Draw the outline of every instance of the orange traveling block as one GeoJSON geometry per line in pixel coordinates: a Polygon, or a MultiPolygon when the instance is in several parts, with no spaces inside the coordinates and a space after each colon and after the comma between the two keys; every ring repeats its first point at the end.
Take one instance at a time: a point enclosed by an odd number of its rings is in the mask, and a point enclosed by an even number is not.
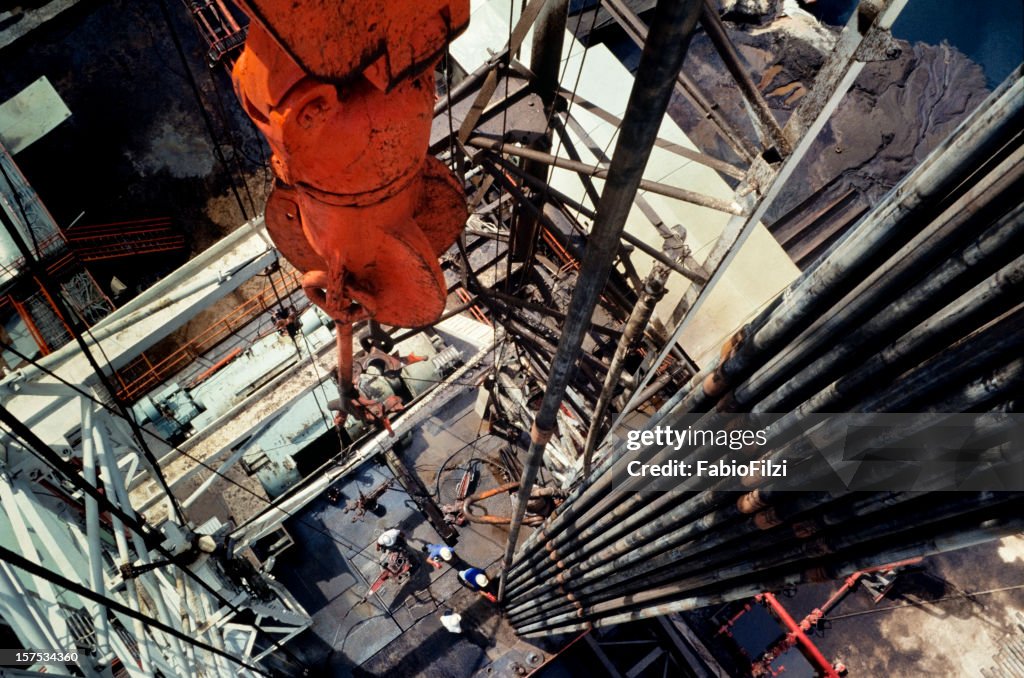
{"type": "Polygon", "coordinates": [[[240,3],[252,19],[244,51],[232,71],[236,90],[247,113],[268,140],[276,182],[266,207],[265,219],[270,236],[283,255],[304,274],[303,287],[312,300],[338,322],[348,323],[369,317],[389,326],[417,326],[431,323],[443,312],[447,291],[437,258],[455,242],[468,214],[461,184],[439,160],[426,156],[435,99],[434,69],[446,46],[468,24],[469,0],[306,1],[244,0],[240,3]]]}

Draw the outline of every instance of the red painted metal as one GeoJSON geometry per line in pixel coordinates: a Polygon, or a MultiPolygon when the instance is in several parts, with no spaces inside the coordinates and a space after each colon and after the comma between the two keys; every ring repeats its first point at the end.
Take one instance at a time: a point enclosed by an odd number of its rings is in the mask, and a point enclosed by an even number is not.
{"type": "Polygon", "coordinates": [[[225,60],[233,63],[233,54],[242,47],[245,37],[245,29],[238,24],[223,0],[186,0],[186,4],[193,16],[194,20],[209,48],[208,57],[211,64],[225,60]]]}
{"type": "Polygon", "coordinates": [[[841,678],[832,663],[823,655],[801,626],[792,617],[785,608],[772,593],[766,592],[755,597],[756,601],[766,605],[787,630],[787,646],[796,646],[818,672],[820,678],[841,678]]]}
{"type": "Polygon", "coordinates": [[[392,326],[418,326],[430,323],[442,313],[447,290],[436,258],[453,244],[467,216],[463,192],[457,180],[439,161],[426,155],[435,94],[433,68],[447,44],[468,22],[468,3],[463,0],[353,2],[254,0],[241,3],[254,20],[232,75],[242,104],[273,150],[272,165],[277,181],[266,208],[267,229],[284,256],[305,274],[304,287],[312,300],[340,324],[372,317],[392,326]]]}
{"type": "Polygon", "coordinates": [[[375,418],[352,385],[352,323],[371,318],[386,325],[412,327],[430,324],[442,314],[448,292],[437,258],[453,244],[466,221],[467,211],[462,185],[442,163],[426,154],[435,100],[434,69],[450,41],[469,24],[469,0],[373,0],[356,2],[332,0],[240,0],[251,21],[244,49],[231,74],[244,109],[272,147],[271,167],[277,179],[264,212],[268,232],[282,254],[303,274],[302,286],[309,299],[337,322],[339,382],[344,410],[363,418],[375,418]]]}
{"type": "MultiPolygon", "coordinates": [[[[802,653],[820,671],[822,676],[840,675],[832,663],[828,663],[828,670],[833,673],[827,673],[818,659],[825,660],[806,633],[810,631],[860,583],[861,579],[867,575],[878,572],[891,572],[907,566],[919,564],[923,559],[916,557],[858,571],[848,576],[838,590],[833,593],[822,605],[814,609],[797,624],[788,614],[775,596],[769,592],[756,597],[755,600],[770,607],[789,632],[782,640],[771,647],[752,666],[752,674],[756,676],[763,675],[775,675],[771,667],[772,662],[793,646],[799,646],[802,653]],[[808,647],[813,647],[814,651],[810,652],[808,647]]],[[[745,613],[750,609],[749,604],[723,626],[719,633],[729,633],[729,628],[745,613]]]]}
{"type": "Polygon", "coordinates": [[[224,368],[243,352],[243,347],[236,347],[224,357],[219,360],[206,370],[196,376],[187,388],[193,388],[197,386],[214,374],[224,368]]]}
{"type": "MultiPolygon", "coordinates": [[[[474,304],[468,308],[470,312],[474,317],[475,319],[483,324],[490,326],[491,322],[487,318],[483,311],[479,305],[474,304]]],[[[460,287],[455,290],[456,294],[462,302],[467,303],[471,301],[472,297],[466,290],[460,287]]]]}
{"type": "Polygon", "coordinates": [[[40,350],[41,354],[45,356],[52,352],[45,339],[35,324],[30,314],[23,304],[12,297],[9,297],[10,301],[26,326],[40,350]]]}
{"type": "Polygon", "coordinates": [[[169,218],[154,218],[148,219],[73,227],[64,233],[68,245],[83,262],[100,261],[146,254],[183,250],[186,245],[184,236],[175,230],[169,218]]]}

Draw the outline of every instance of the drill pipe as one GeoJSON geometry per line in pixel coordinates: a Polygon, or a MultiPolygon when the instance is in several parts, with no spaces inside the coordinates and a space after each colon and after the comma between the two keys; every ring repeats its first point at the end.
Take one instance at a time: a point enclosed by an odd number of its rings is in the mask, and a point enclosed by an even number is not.
{"type": "MultiPolygon", "coordinates": [[[[920,346],[929,341],[934,344],[936,338],[958,337],[996,317],[1016,303],[1024,280],[1024,255],[991,276],[914,330],[915,336],[907,343],[921,355],[920,346]]],[[[608,505],[609,512],[599,517],[596,524],[577,532],[575,540],[586,544],[585,548],[574,548],[561,564],[579,560],[581,556],[645,523],[650,515],[658,515],[679,499],[664,493],[643,493],[642,500],[654,499],[638,513],[633,510],[633,501],[616,509],[608,505]]],[[[893,373],[893,352],[875,353],[874,366],[864,374],[866,368],[862,367],[852,374],[860,381],[865,381],[886,367],[893,373]]],[[[942,286],[947,282],[941,275],[926,280],[926,288],[942,286]]],[[[563,532],[564,538],[555,540],[550,546],[552,554],[571,537],[563,532]]],[[[530,576],[536,576],[555,564],[549,561],[548,567],[539,570],[535,567],[530,569],[530,576]]],[[[779,441],[781,429],[777,424],[771,440],[779,441]]],[[[957,265],[970,257],[956,257],[948,263],[957,265]]],[[[850,339],[859,346],[862,342],[856,333],[850,339]]],[[[877,316],[875,321],[884,321],[884,316],[877,316]]],[[[517,575],[510,583],[522,577],[517,575]]]]}
{"type": "MultiPolygon", "coordinates": [[[[918,198],[913,202],[919,209],[925,195],[934,196],[936,185],[947,187],[958,182],[957,178],[969,171],[965,166],[955,177],[943,176],[942,168],[958,167],[956,163],[937,160],[940,156],[950,156],[951,160],[963,157],[978,159],[977,145],[988,149],[1000,143],[992,138],[1008,128],[978,110],[967,122],[979,121],[980,131],[972,124],[963,124],[955,138],[944,143],[883,202],[887,215],[885,219],[873,213],[863,220],[852,235],[820,266],[808,272],[792,286],[785,296],[778,298],[748,326],[744,334],[754,335],[776,315],[792,320],[784,311],[790,307],[819,307],[807,301],[801,301],[801,296],[820,295],[843,276],[839,274],[849,267],[863,266],[865,261],[871,260],[885,239],[871,234],[873,230],[899,231],[907,229],[895,228],[879,228],[892,222],[894,216],[906,218],[915,212],[908,207],[893,209],[897,196],[907,193],[918,198]],[[925,182],[923,187],[913,188],[914,182],[925,182]]],[[[571,519],[574,523],[583,510],[591,507],[606,495],[611,482],[602,482],[602,472],[592,474],[592,485],[582,507],[575,507],[576,501],[571,498],[549,522],[546,528],[536,533],[524,544],[523,555],[533,561],[544,534],[558,534],[571,519]]],[[[705,371],[692,379],[691,384],[698,384],[682,397],[678,393],[658,414],[663,417],[668,407],[678,411],[700,411],[710,405],[711,397],[704,385],[734,357],[727,353],[712,372],[705,371]]],[[[997,107],[1005,114],[1019,117],[1021,104],[1012,97],[1021,87],[1020,81],[1007,80],[991,98],[992,107],[997,107]]],[[[613,454],[601,468],[609,468],[619,459],[613,454]]],[[[784,334],[775,322],[775,335],[784,334]]],[[[809,314],[804,314],[803,323],[810,319],[809,314]]],[[[749,348],[750,342],[740,342],[749,348]]]]}
{"type": "MultiPolygon", "coordinates": [[[[688,560],[696,554],[715,549],[744,535],[773,527],[781,521],[818,503],[822,495],[800,493],[789,508],[783,506],[774,508],[771,515],[761,512],[757,518],[743,526],[735,527],[728,531],[718,531],[698,543],[693,541],[694,537],[721,528],[724,523],[745,513],[738,505],[708,514],[694,522],[685,505],[656,519],[644,528],[630,534],[629,538],[577,565],[563,569],[553,584],[534,584],[534,593],[547,591],[559,585],[577,590],[583,582],[597,582],[589,590],[619,587],[626,581],[642,574],[649,575],[643,580],[649,584],[655,582],[649,574],[666,567],[679,568],[681,560],[688,560]],[[626,572],[634,563],[638,563],[635,569],[626,572]]],[[[979,381],[975,402],[947,403],[962,406],[977,406],[991,396],[992,384],[1002,378],[1020,381],[1022,361],[1018,360],[979,381]]],[[[731,550],[739,557],[754,545],[751,541],[731,550]]],[[[864,510],[843,509],[836,516],[864,515],[864,510]]],[[[536,573],[538,581],[551,580],[551,574],[536,573]]],[[[892,473],[885,471],[879,478],[865,478],[866,482],[883,479],[892,473]]],[[[731,551],[727,550],[714,552],[714,561],[731,551]]],[[[703,561],[697,564],[705,570],[711,563],[703,561]]],[[[803,521],[799,530],[808,531],[808,525],[803,521]]],[[[872,447],[878,444],[877,438],[867,444],[872,447]]],[[[906,435],[914,433],[915,429],[902,432],[906,435]]],[[[821,508],[834,499],[822,502],[821,508]]],[[[948,415],[934,415],[941,418],[948,415]]],[[[733,493],[720,493],[727,496],[733,493]]]]}
{"type": "MultiPolygon", "coordinates": [[[[921,394],[937,393],[943,383],[955,382],[966,374],[976,373],[981,366],[991,362],[993,356],[1007,355],[1007,342],[1012,346],[1021,344],[1020,333],[1024,313],[1018,313],[1000,321],[990,328],[919,368],[926,378],[921,380],[914,372],[906,380],[914,388],[904,389],[901,384],[889,390],[897,395],[897,399],[888,401],[893,412],[908,409],[914,400],[921,401],[921,394]]],[[[714,503],[713,494],[703,493],[666,514],[659,515],[641,529],[631,533],[628,542],[618,542],[611,551],[601,554],[605,558],[595,557],[572,573],[577,579],[586,569],[621,554],[628,554],[625,560],[616,561],[615,566],[602,566],[588,576],[595,577],[610,575],[627,563],[650,558],[691,536],[694,528],[682,527],[667,535],[663,533],[672,526],[683,524],[695,518],[690,512],[696,507],[704,508],[709,503],[714,503]],[[646,541],[653,541],[653,545],[636,548],[646,541]]],[[[983,402],[947,401],[945,411],[963,411],[982,404],[983,402]]],[[[771,457],[780,461],[793,446],[786,446],[771,457]]],[[[541,576],[551,567],[550,562],[538,572],[534,570],[530,575],[541,576]]],[[[990,398],[992,394],[985,388],[976,390],[990,398]]],[[[832,435],[838,439],[844,429],[837,429],[832,435]]],[[[982,386],[991,383],[991,377],[981,380],[982,386]]],[[[875,398],[875,402],[885,402],[884,398],[875,398]]],[[[575,546],[570,544],[570,549],[575,556],[575,546]]],[[[799,439],[797,449],[805,442],[799,439]]],[[[644,515],[644,519],[651,520],[651,516],[644,515]]],[[[513,592],[518,596],[520,591],[513,592]]]]}
{"type": "MultiPolygon", "coordinates": [[[[556,628],[559,633],[588,628],[587,624],[608,625],[703,607],[713,602],[725,602],[752,596],[751,591],[777,590],[786,585],[843,576],[858,570],[916,556],[934,554],[965,547],[1011,534],[1024,527],[1024,514],[999,507],[1003,515],[991,515],[985,511],[967,514],[963,520],[940,522],[931,534],[910,529],[910,539],[898,539],[899,527],[907,527],[905,523],[897,524],[892,541],[894,545],[879,551],[864,553],[836,553],[826,559],[813,561],[813,569],[790,573],[769,572],[759,578],[758,573],[747,570],[749,577],[757,581],[721,585],[718,590],[688,591],[678,588],[662,592],[648,604],[629,595],[602,604],[590,610],[556,616],[516,629],[522,636],[543,630],[549,633],[556,628]],[[606,617],[592,619],[602,612],[614,612],[626,610],[606,617]]],[[[1021,508],[1019,499],[1014,505],[1021,508]]]]}
{"type": "MultiPolygon", "coordinates": [[[[731,561],[726,555],[715,553],[705,566],[691,566],[689,578],[673,573],[673,586],[693,590],[719,585],[730,580],[743,578],[757,572],[847,551],[877,540],[911,532],[928,534],[948,529],[949,523],[960,516],[978,513],[998,515],[1006,504],[1013,502],[1020,506],[1020,497],[1003,494],[994,497],[986,493],[958,493],[955,498],[928,496],[914,506],[907,506],[888,515],[871,514],[868,520],[844,522],[835,535],[813,535],[814,539],[801,538],[791,547],[780,550],[779,544],[765,543],[744,553],[743,548],[733,552],[731,561]]],[[[664,588],[652,589],[649,582],[641,581],[636,584],[644,589],[634,596],[636,602],[655,599],[663,595],[664,588]]],[[[627,592],[620,587],[619,596],[627,592]]]]}
{"type": "MultiPolygon", "coordinates": [[[[578,617],[598,613],[611,604],[628,596],[630,600],[638,604],[648,603],[671,595],[684,588],[704,594],[727,587],[734,587],[750,580],[751,570],[743,567],[741,562],[730,569],[730,575],[736,576],[720,579],[711,574],[704,579],[716,580],[707,586],[691,588],[688,582],[673,582],[654,592],[647,583],[647,591],[628,593],[622,590],[618,593],[618,597],[605,598],[601,603],[582,596],[571,605],[575,610],[550,610],[545,617],[551,619],[566,615],[578,617]]],[[[822,552],[828,546],[821,544],[810,544],[796,555],[793,561],[797,566],[810,569],[820,565],[822,552]]],[[[840,558],[851,557],[852,553],[861,552],[876,547],[881,540],[865,540],[833,557],[834,562],[840,558]]],[[[773,547],[767,550],[764,560],[771,562],[773,552],[778,550],[773,547]]],[[[533,621],[521,623],[520,627],[545,622],[537,619],[533,621]]],[[[887,527],[897,526],[901,521],[896,517],[887,527]]],[[[946,514],[946,520],[951,518],[946,514]]]]}
{"type": "MultiPolygon", "coordinates": [[[[699,541],[692,540],[650,561],[642,554],[627,550],[628,557],[618,559],[613,564],[588,573],[581,573],[576,568],[562,573],[557,579],[558,585],[536,586],[530,596],[531,602],[553,588],[571,594],[570,601],[577,600],[586,594],[595,599],[593,592],[608,590],[612,596],[624,593],[630,581],[643,574],[643,579],[634,585],[642,587],[679,578],[681,573],[699,569],[705,571],[719,563],[746,558],[749,552],[777,542],[777,534],[787,535],[792,529],[801,539],[816,534],[830,525],[837,525],[853,516],[862,517],[877,510],[890,508],[905,501],[920,499],[921,492],[873,495],[866,500],[858,493],[824,501],[811,517],[771,532],[785,520],[813,505],[815,500],[804,494],[792,495],[782,494],[783,504],[761,511],[750,522],[730,529],[727,523],[738,514],[734,509],[701,518],[701,531],[713,531],[710,536],[699,541]],[[681,564],[710,551],[688,567],[681,564]],[[821,513],[826,504],[832,504],[829,512],[821,513]],[[758,536],[748,540],[743,537],[752,533],[758,536]]],[[[975,406],[996,391],[1004,392],[1012,383],[1021,384],[1024,371],[1024,360],[1018,359],[971,385],[981,396],[959,403],[948,401],[942,405],[975,406]]],[[[510,618],[519,626],[524,615],[531,617],[551,608],[571,604],[555,599],[537,606],[520,603],[510,608],[510,618]]],[[[868,483],[893,474],[886,470],[865,479],[868,483]]],[[[762,507],[772,501],[760,496],[752,504],[762,507]]],[[[933,415],[941,418],[949,415],[933,415]]]]}
{"type": "Polygon", "coordinates": [[[1002,84],[943,142],[914,170],[909,174],[816,266],[803,274],[746,326],[737,344],[731,347],[715,367],[701,372],[702,386],[689,392],[683,400],[685,410],[693,412],[706,411],[729,387],[744,380],[822,313],[857,285],[877,262],[904,245],[915,233],[914,224],[927,224],[962,192],[961,183],[1017,133],[1024,121],[1024,80],[1019,69],[1002,84]]]}
{"type": "MultiPolygon", "coordinates": [[[[801,522],[799,528],[788,525],[766,532],[764,525],[752,518],[734,527],[725,521],[708,524],[705,531],[715,531],[708,541],[689,541],[666,554],[656,563],[641,561],[639,565],[619,564],[609,579],[588,577],[584,582],[568,575],[561,589],[573,595],[571,601],[603,602],[633,591],[643,591],[658,585],[683,580],[686,575],[711,572],[723,564],[741,563],[762,548],[778,549],[778,544],[820,537],[822,527],[826,522],[837,523],[852,516],[856,518],[873,517],[874,513],[892,508],[895,501],[877,501],[876,494],[852,501],[846,496],[815,507],[815,498],[801,497],[792,499],[787,514],[798,516],[816,508],[825,510],[830,502],[834,508],[817,516],[818,528],[814,530],[807,520],[801,522]],[[694,545],[701,546],[696,552],[688,548],[694,545]]],[[[541,613],[549,617],[553,610],[573,605],[560,597],[554,599],[549,591],[539,590],[536,597],[548,599],[534,610],[524,605],[518,607],[519,617],[510,608],[510,618],[518,625],[530,621],[541,613]]],[[[904,492],[903,501],[917,497],[904,492]]]]}
{"type": "Polygon", "coordinates": [[[610,363],[598,400],[595,406],[583,453],[583,473],[589,476],[591,469],[591,458],[599,435],[603,426],[604,415],[615,388],[619,387],[619,381],[625,366],[625,360],[642,340],[647,325],[658,302],[666,294],[664,284],[669,272],[668,268],[656,264],[644,282],[644,289],[626,323],[623,334],[610,363]]]}
{"type": "MultiPolygon", "coordinates": [[[[839,376],[848,374],[864,383],[860,374],[863,355],[880,356],[872,347],[882,348],[877,340],[897,321],[901,321],[896,330],[918,321],[909,332],[895,334],[889,347],[900,347],[889,353],[885,362],[892,375],[900,373],[892,369],[896,355],[925,355],[939,343],[964,334],[1011,308],[1021,299],[1024,285],[1024,255],[1016,258],[935,313],[923,318],[918,314],[912,315],[908,323],[904,317],[934,302],[935,293],[949,290],[972,281],[959,274],[965,271],[976,274],[980,266],[967,267],[967,258],[973,253],[965,252],[963,258],[950,259],[923,282],[849,335],[849,340],[804,368],[757,405],[755,411],[773,412],[785,411],[802,402],[839,376]]],[[[995,251],[995,261],[985,262],[984,270],[991,270],[1013,250],[1008,248],[995,251]]],[[[829,403],[830,408],[836,409],[836,403],[829,403]]]]}
{"type": "MultiPolygon", "coordinates": [[[[1020,148],[999,168],[1004,172],[985,176],[975,189],[992,180],[994,190],[981,192],[969,191],[873,273],[838,305],[783,351],[775,355],[768,363],[735,389],[733,406],[742,409],[756,402],[789,375],[787,371],[804,364],[807,358],[834,344],[834,337],[843,335],[855,328],[880,305],[884,307],[909,283],[926,275],[924,287],[928,299],[952,296],[958,287],[929,288],[927,282],[941,277],[949,283],[958,275],[972,268],[977,272],[987,270],[977,262],[958,262],[948,258],[950,246],[958,246],[967,237],[973,238],[981,226],[986,226],[1012,206],[1020,208],[1017,199],[1024,185],[1024,148],[1020,148]],[[943,268],[931,272],[938,262],[943,268]]],[[[1000,222],[1009,227],[1001,242],[1007,245],[1021,234],[1020,223],[1006,223],[1005,218],[1000,222]]],[[[760,411],[782,411],[800,401],[774,399],[760,411]]],[[[864,346],[861,342],[849,340],[834,348],[836,352],[844,351],[848,354],[864,346]]],[[[1000,250],[1002,245],[993,243],[989,251],[979,253],[1004,258],[1012,254],[1012,249],[1000,250]]],[[[788,382],[784,389],[797,389],[792,382],[788,382]]],[[[899,304],[907,304],[909,300],[900,299],[899,304]]]]}
{"type": "Polygon", "coordinates": [[[504,596],[507,572],[511,566],[526,505],[540,466],[545,445],[555,427],[555,418],[587,327],[602,289],[608,279],[628,212],[640,182],[668,104],[675,78],[679,72],[700,10],[700,0],[685,0],[678,2],[659,0],[655,10],[655,21],[644,48],[599,206],[580,271],[579,280],[569,307],[568,316],[542,402],[531,431],[531,442],[522,480],[522,488],[513,515],[500,575],[498,599],[504,596]]]}
{"type": "MultiPolygon", "coordinates": [[[[821,580],[821,572],[814,571],[792,575],[779,575],[768,577],[757,583],[733,588],[715,595],[695,595],[590,621],[565,624],[554,627],[541,625],[520,629],[519,634],[526,637],[546,636],[552,633],[565,633],[591,629],[597,626],[608,626],[715,605],[751,597],[766,590],[778,590],[788,585],[821,580]]],[[[934,554],[971,546],[1011,534],[1024,526],[1024,518],[1004,518],[987,521],[973,530],[932,540],[923,540],[904,547],[897,546],[875,554],[835,566],[832,570],[824,573],[830,578],[841,578],[860,570],[879,566],[905,558],[934,554]]]]}

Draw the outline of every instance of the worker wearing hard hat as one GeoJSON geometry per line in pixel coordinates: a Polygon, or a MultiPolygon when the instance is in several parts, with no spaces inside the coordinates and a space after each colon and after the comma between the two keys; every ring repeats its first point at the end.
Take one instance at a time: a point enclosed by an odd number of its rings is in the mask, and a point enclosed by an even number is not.
{"type": "Polygon", "coordinates": [[[458,579],[470,589],[476,591],[493,602],[497,602],[496,597],[485,589],[490,585],[490,580],[484,571],[478,568],[473,567],[469,567],[458,572],[458,579]]]}
{"type": "Polygon", "coordinates": [[[378,551],[390,551],[395,550],[401,547],[401,543],[403,539],[403,533],[397,528],[391,528],[381,533],[377,538],[376,545],[378,551]]]}
{"type": "Polygon", "coordinates": [[[455,558],[455,554],[454,549],[446,545],[440,544],[427,544],[425,548],[428,553],[426,561],[437,569],[443,568],[443,563],[447,563],[451,564],[455,558]]]}
{"type": "Polygon", "coordinates": [[[462,617],[460,614],[448,608],[440,617],[440,621],[444,628],[450,632],[456,634],[462,633],[461,621],[462,617]]]}

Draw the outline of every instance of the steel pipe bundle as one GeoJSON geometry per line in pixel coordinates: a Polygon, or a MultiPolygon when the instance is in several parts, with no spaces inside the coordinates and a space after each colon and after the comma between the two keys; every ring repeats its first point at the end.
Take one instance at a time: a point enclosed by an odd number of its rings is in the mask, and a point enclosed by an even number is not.
{"type": "MultiPolygon", "coordinates": [[[[815,484],[832,471],[806,462],[812,451],[842,439],[845,426],[815,417],[824,412],[923,412],[919,425],[867,435],[851,453],[899,442],[957,412],[1015,412],[1024,383],[1024,216],[1019,198],[1024,188],[1024,83],[1020,69],[827,254],[730,340],[718,361],[666,402],[646,425],[684,427],[696,417],[704,429],[727,428],[737,413],[773,413],[767,447],[745,447],[738,458],[794,462],[803,472],[779,479],[749,477],[739,492],[721,480],[706,490],[619,492],[612,478],[622,476],[627,454],[625,442],[612,436],[597,450],[595,469],[583,477],[556,512],[523,543],[506,575],[505,611],[519,633],[529,635],[567,632],[736,600],[790,584],[839,577],[867,567],[967,546],[1024,529],[1024,493],[979,489],[951,493],[936,479],[906,490],[885,487],[898,478],[899,466],[866,466],[862,480],[875,489],[857,492],[815,484]]],[[[996,475],[1015,460],[996,444],[980,454],[996,475]]],[[[722,448],[706,445],[686,450],[686,462],[721,458],[722,448]]],[[[643,458],[652,465],[677,457],[674,446],[650,447],[643,458]]],[[[1006,430],[1017,424],[1006,414],[1006,430]]]]}

